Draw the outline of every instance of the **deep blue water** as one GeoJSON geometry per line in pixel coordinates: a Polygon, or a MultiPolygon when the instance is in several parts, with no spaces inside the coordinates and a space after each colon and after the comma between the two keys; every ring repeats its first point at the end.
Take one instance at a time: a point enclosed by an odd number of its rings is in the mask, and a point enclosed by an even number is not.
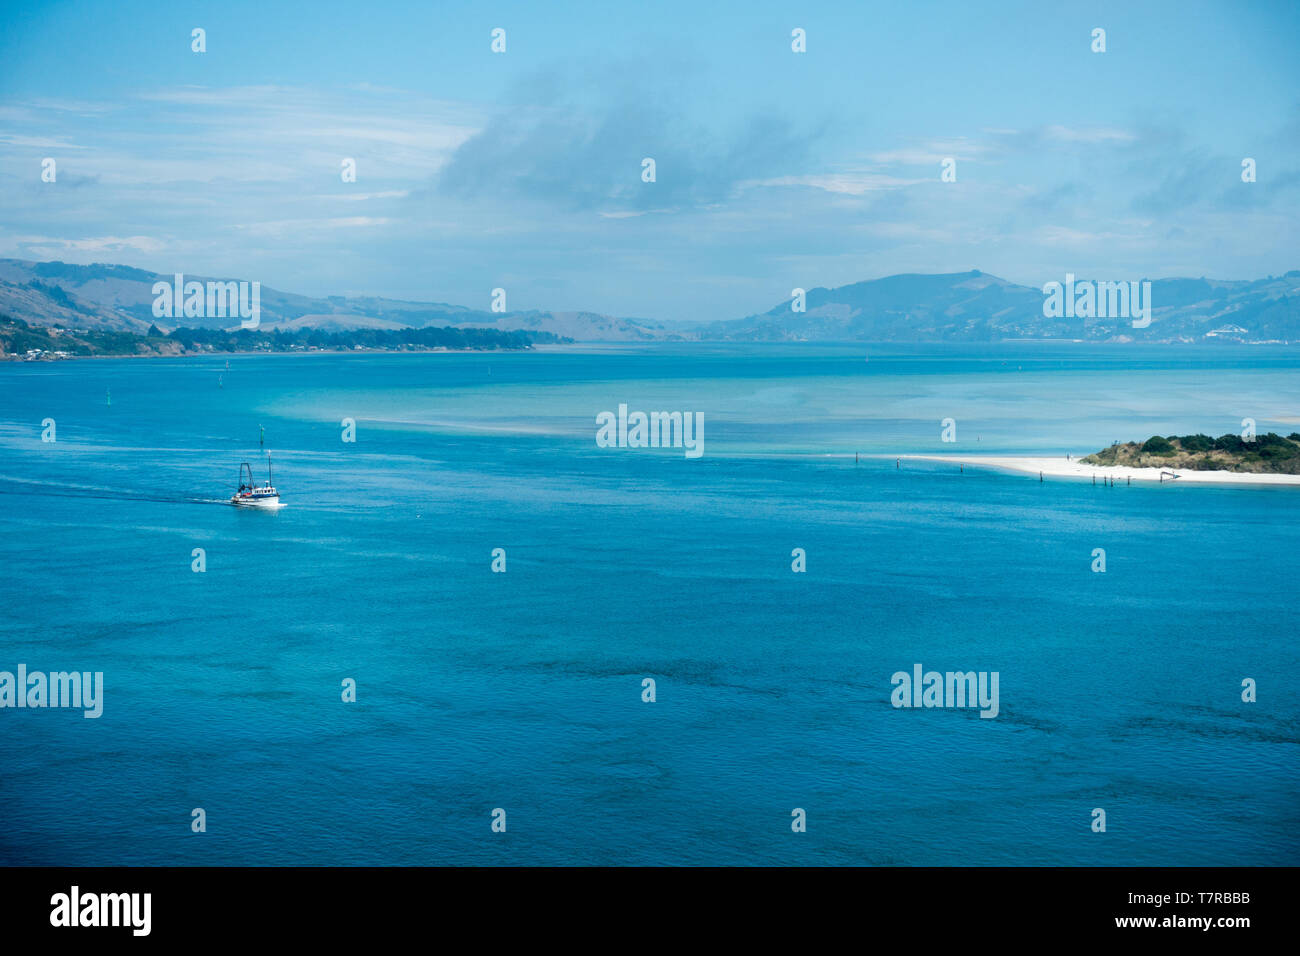
{"type": "Polygon", "coordinates": [[[1300,659],[1295,610],[1300,568],[1300,488],[1096,486],[867,456],[928,452],[1078,453],[1154,433],[1231,432],[1249,415],[1263,432],[1300,429],[1300,353],[1025,346],[937,351],[817,347],[664,347],[498,355],[261,356],[205,359],[0,363],[0,669],[104,671],[104,716],[54,709],[0,710],[0,864],[1300,864],[1300,659]],[[634,409],[702,411],[706,453],[596,448],[594,416],[625,401],[634,409]],[[1001,713],[891,707],[891,674],[920,662],[926,669],[999,672],[1001,713]],[[263,478],[258,428],[264,426],[285,508],[271,515],[189,500],[228,497],[243,459],[263,478]],[[958,444],[940,444],[941,418],[958,421],[958,444]],[[1107,833],[1090,831],[1092,808],[1107,810],[1107,833]],[[793,807],[807,810],[807,833],[790,831],[793,807]],[[207,833],[190,832],[192,808],[205,808],[207,833]],[[340,441],[342,418],[356,419],[357,443],[340,441]],[[357,680],[358,702],[340,701],[342,679],[357,680]],[[1241,702],[1244,677],[1258,681],[1258,702],[1241,702]],[[807,573],[791,573],[794,547],[807,550],[807,573]],[[489,571],[496,547],[507,550],[507,573],[489,571]],[[1096,547],[1107,550],[1107,573],[1089,570],[1096,547]],[[207,572],[190,571],[194,547],[206,549],[207,572]],[[490,830],[495,807],[507,810],[507,833],[490,830]],[[56,420],[57,442],[41,442],[42,419],[56,420]],[[657,681],[657,701],[641,702],[644,677],[657,681]]]}

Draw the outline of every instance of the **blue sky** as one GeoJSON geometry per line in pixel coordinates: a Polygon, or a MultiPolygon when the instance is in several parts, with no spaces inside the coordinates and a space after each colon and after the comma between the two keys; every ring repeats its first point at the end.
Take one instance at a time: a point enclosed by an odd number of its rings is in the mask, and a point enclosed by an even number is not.
{"type": "Polygon", "coordinates": [[[486,307],[493,287],[507,288],[509,308],[580,309],[670,320],[736,317],[769,308],[796,287],[833,286],[895,273],[983,270],[1032,285],[1065,276],[1253,278],[1300,267],[1300,4],[1290,3],[800,3],[254,3],[4,2],[0,31],[0,256],[125,263],[152,270],[243,277],[289,291],[428,299],[486,307]],[[191,53],[191,28],[206,29],[207,53],[191,53]],[[42,158],[57,160],[57,183],[40,182],[42,158]],[[357,183],[340,182],[342,158],[357,160],[357,183]],[[1241,183],[1242,158],[1256,159],[1258,182],[1241,183]],[[807,31],[807,53],[790,52],[792,28],[807,31]],[[492,28],[506,29],[506,54],[490,52],[492,28]],[[940,182],[940,161],[955,158],[957,182],[940,182]],[[642,158],[655,157],[657,182],[641,182],[642,158]],[[1107,53],[1090,51],[1093,28],[1106,29],[1107,53]]]}

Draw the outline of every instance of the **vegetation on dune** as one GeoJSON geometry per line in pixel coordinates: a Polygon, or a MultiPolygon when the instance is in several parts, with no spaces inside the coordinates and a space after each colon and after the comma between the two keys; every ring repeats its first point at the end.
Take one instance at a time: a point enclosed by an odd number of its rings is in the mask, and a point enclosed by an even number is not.
{"type": "Polygon", "coordinates": [[[1250,440],[1236,434],[1228,434],[1215,438],[1202,434],[1182,436],[1153,436],[1144,442],[1134,442],[1113,445],[1083,459],[1085,463],[1104,466],[1153,467],[1264,473],[1300,474],[1300,433],[1292,433],[1286,437],[1270,432],[1250,440]]]}
{"type": "Polygon", "coordinates": [[[1173,444],[1168,440],[1159,436],[1153,436],[1144,443],[1141,447],[1142,452],[1148,454],[1165,456],[1174,454],[1176,450],[1173,444]]]}

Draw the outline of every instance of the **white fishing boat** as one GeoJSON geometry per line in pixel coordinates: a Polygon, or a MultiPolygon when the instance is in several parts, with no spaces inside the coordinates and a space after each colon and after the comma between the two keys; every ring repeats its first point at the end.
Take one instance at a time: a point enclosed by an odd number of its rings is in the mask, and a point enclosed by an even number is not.
{"type": "Polygon", "coordinates": [[[268,479],[263,485],[257,485],[254,481],[249,462],[241,463],[238,489],[229,501],[232,505],[243,507],[276,508],[281,506],[279,495],[272,482],[270,455],[268,455],[268,479]]]}

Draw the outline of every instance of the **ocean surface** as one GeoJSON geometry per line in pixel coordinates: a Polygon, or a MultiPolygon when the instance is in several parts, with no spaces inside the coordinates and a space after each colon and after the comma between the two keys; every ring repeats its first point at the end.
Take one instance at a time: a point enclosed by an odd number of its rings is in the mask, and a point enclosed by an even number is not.
{"type": "Polygon", "coordinates": [[[300,355],[0,364],[0,671],[103,671],[103,716],[67,709],[0,709],[0,864],[845,864],[1300,865],[1300,660],[1295,593],[1300,577],[1300,488],[1093,484],[894,459],[903,453],[1077,454],[1159,433],[1300,429],[1300,351],[1025,345],[977,347],[655,346],[502,354],[300,355]],[[595,416],[626,403],[631,410],[699,412],[705,450],[597,448],[595,416]],[[999,673],[998,717],[969,708],[894,708],[890,675],[924,669],[999,673]],[[227,507],[241,460],[266,477],[261,428],[286,507],[272,514],[227,507]],[[506,550],[507,572],[491,572],[494,548],[506,550]],[[954,419],[957,442],[941,442],[942,419],[954,419]],[[1257,681],[1257,702],[1242,702],[1243,679],[1257,681]],[[1106,833],[1092,832],[1093,808],[1106,810],[1106,833]],[[193,809],[206,811],[206,833],[191,832],[193,809]],[[805,549],[807,572],[792,572],[793,549],[805,549]],[[806,811],[807,832],[792,832],[793,809],[806,811]],[[1106,573],[1091,571],[1095,548],[1106,550],[1106,573]],[[343,680],[356,680],[357,701],[342,702],[343,680]],[[506,832],[492,831],[493,809],[506,811],[506,832]]]}

